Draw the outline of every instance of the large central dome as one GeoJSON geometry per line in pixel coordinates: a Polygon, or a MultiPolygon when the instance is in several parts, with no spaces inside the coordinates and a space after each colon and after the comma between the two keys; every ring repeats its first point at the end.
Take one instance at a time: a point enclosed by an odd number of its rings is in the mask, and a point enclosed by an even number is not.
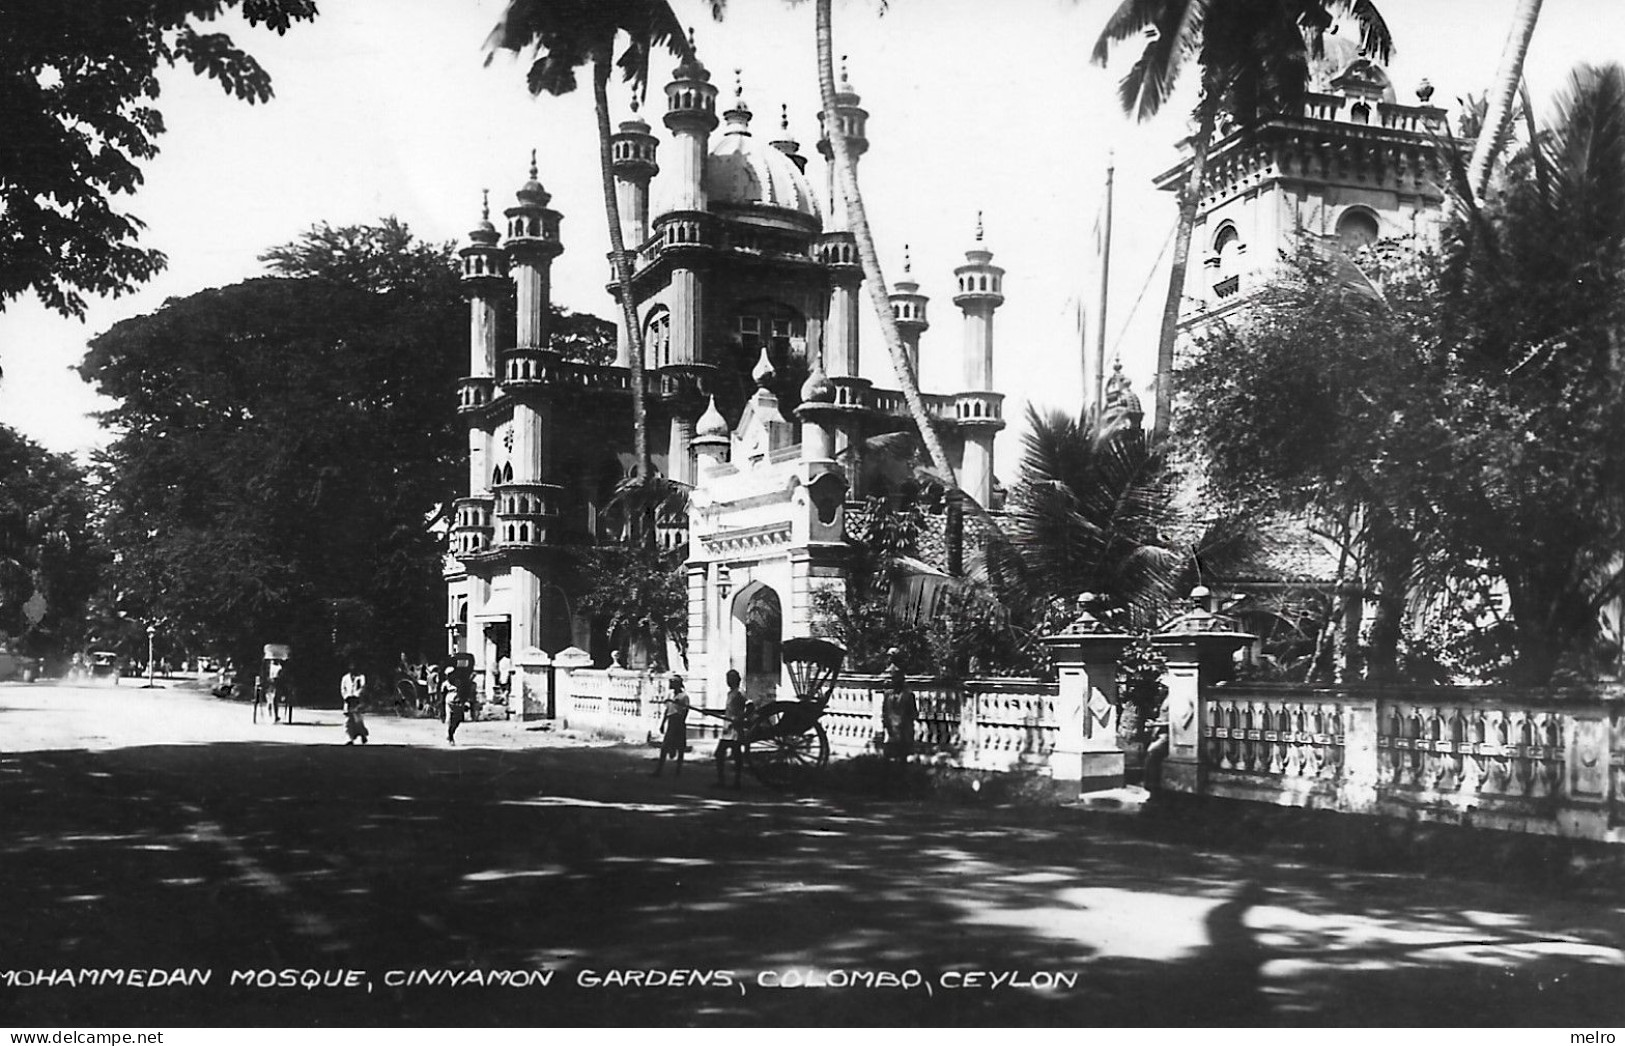
{"type": "Polygon", "coordinates": [[[712,207],[767,207],[794,211],[821,221],[819,205],[806,176],[786,154],[774,146],[760,143],[748,130],[748,111],[740,118],[741,109],[728,113],[727,128],[710,150],[704,177],[705,192],[712,207]]]}

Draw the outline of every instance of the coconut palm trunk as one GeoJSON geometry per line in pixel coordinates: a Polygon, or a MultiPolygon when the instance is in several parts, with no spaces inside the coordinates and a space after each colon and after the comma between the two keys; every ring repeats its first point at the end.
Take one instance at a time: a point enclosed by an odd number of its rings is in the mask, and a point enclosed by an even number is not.
{"type": "Polygon", "coordinates": [[[1484,119],[1468,167],[1469,184],[1474,200],[1481,200],[1487,189],[1494,158],[1510,124],[1514,99],[1522,79],[1522,69],[1543,0],[1519,0],[1512,19],[1492,94],[1489,98],[1484,119]]]}
{"type": "Polygon", "coordinates": [[[611,254],[622,315],[627,334],[632,405],[636,478],[645,483],[652,474],[645,403],[643,338],[634,300],[631,262],[626,250],[613,170],[612,146],[613,136],[609,116],[607,86],[611,71],[611,53],[607,48],[595,55],[593,62],[593,81],[595,112],[599,139],[599,158],[602,190],[611,246],[611,254]]]}
{"type": "Polygon", "coordinates": [[[837,179],[844,198],[869,293],[905,400],[918,428],[934,468],[951,488],[957,489],[957,477],[923,401],[916,375],[909,363],[891,308],[887,289],[857,180],[854,162],[837,117],[833,60],[831,0],[816,0],[816,27],[820,86],[825,126],[834,154],[837,179]]]}

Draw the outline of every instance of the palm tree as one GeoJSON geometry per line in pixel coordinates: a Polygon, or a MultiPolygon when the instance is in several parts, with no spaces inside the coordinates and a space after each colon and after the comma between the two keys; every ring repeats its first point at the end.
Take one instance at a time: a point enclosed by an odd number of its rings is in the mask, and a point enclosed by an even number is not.
{"type": "Polygon", "coordinates": [[[957,478],[932,421],[925,409],[916,375],[909,363],[902,339],[895,321],[862,195],[858,185],[856,166],[838,119],[834,73],[831,0],[816,0],[816,30],[823,123],[834,153],[837,179],[844,198],[871,300],[902,392],[929,454],[933,467],[946,481],[950,488],[957,489],[957,478]]]}
{"type": "Polygon", "coordinates": [[[1489,97],[1485,115],[1468,167],[1468,181],[1474,200],[1482,199],[1489,182],[1493,159],[1502,145],[1513,115],[1513,102],[1522,81],[1522,69],[1543,0],[1518,0],[1501,59],[1495,84],[1489,97]]]}
{"type": "Polygon", "coordinates": [[[1114,48],[1133,39],[1145,39],[1140,56],[1120,83],[1119,94],[1124,111],[1142,121],[1154,116],[1171,95],[1187,62],[1195,61],[1202,72],[1189,173],[1180,197],[1172,267],[1159,335],[1155,404],[1155,437],[1166,437],[1171,420],[1174,353],[1191,241],[1210,142],[1221,112],[1244,122],[1270,112],[1290,111],[1301,101],[1308,84],[1309,60],[1323,55],[1323,36],[1341,16],[1352,19],[1361,32],[1362,51],[1386,62],[1393,46],[1386,24],[1371,0],[1122,0],[1096,41],[1091,60],[1104,66],[1114,48]]]}
{"type": "Polygon", "coordinates": [[[1091,411],[1078,418],[1056,411],[1042,412],[1029,404],[1020,473],[1006,506],[1006,544],[989,547],[988,572],[1020,602],[1036,605],[1086,592],[1099,594],[1126,608],[1131,622],[1141,628],[1154,627],[1175,598],[1193,554],[1174,537],[1183,526],[1174,498],[1176,485],[1163,444],[1136,428],[1100,424],[1091,411]]]}
{"type": "Polygon", "coordinates": [[[623,34],[630,39],[618,63],[639,97],[645,92],[651,53],[661,45],[685,59],[691,50],[678,20],[666,0],[511,0],[486,43],[487,51],[534,52],[535,58],[526,78],[531,94],[565,95],[576,89],[576,68],[591,63],[603,197],[622,314],[628,337],[637,478],[648,479],[651,470],[644,396],[642,333],[633,296],[631,262],[624,243],[612,163],[612,138],[607,91],[617,38],[623,34]]]}

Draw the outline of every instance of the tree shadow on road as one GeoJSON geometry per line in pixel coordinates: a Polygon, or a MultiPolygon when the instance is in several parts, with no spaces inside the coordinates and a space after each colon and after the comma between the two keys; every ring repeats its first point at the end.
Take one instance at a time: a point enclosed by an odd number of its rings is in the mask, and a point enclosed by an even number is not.
{"type": "Polygon", "coordinates": [[[0,991],[0,1022],[202,1025],[987,1025],[1190,1026],[1304,1024],[1492,1025],[1574,1023],[1619,1023],[1620,1002],[1599,988],[1618,971],[1621,918],[1578,932],[1590,909],[1533,909],[1507,892],[1303,865],[1136,835],[1130,821],[1051,809],[973,809],[711,790],[706,766],[676,780],[651,780],[642,753],[627,749],[487,749],[238,743],[16,754],[0,757],[6,909],[0,915],[9,969],[212,969],[208,988],[17,988],[0,991]],[[364,970],[373,990],[253,988],[229,984],[232,970],[364,970]],[[397,986],[411,971],[555,971],[548,987],[397,986]],[[606,979],[673,975],[673,971],[709,971],[704,987],[603,986],[606,979]],[[883,973],[905,980],[912,970],[921,982],[906,988],[852,986],[883,973]],[[983,974],[985,987],[963,988],[968,974],[983,974]]]}

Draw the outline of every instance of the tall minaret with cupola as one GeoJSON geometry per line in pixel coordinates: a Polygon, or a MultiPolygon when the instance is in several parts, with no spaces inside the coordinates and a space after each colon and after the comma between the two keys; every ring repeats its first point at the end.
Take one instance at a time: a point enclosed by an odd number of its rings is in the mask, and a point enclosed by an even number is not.
{"type": "Polygon", "coordinates": [[[901,337],[911,373],[919,380],[919,346],[921,334],[929,328],[927,313],[928,296],[919,293],[920,285],[912,278],[909,246],[905,243],[903,278],[894,283],[894,291],[889,296],[892,312],[901,337]]]}
{"type": "MultiPolygon", "coordinates": [[[[484,196],[480,224],[469,233],[469,245],[460,250],[462,292],[470,301],[469,366],[459,392],[459,410],[472,415],[484,409],[492,399],[501,325],[501,314],[509,281],[508,255],[499,244],[500,235],[490,221],[489,191],[484,196]]],[[[468,494],[477,495],[488,488],[486,453],[489,434],[478,424],[470,426],[468,494]]]]}
{"type": "MultiPolygon", "coordinates": [[[[871,382],[860,377],[859,330],[860,300],[863,272],[836,168],[835,154],[824,112],[820,112],[821,137],[817,147],[826,164],[829,221],[817,244],[818,256],[829,274],[830,288],[828,311],[823,329],[822,368],[833,391],[832,406],[839,408],[835,452],[851,465],[854,480],[862,473],[855,455],[862,438],[857,413],[864,405],[871,382]]],[[[850,81],[843,56],[840,82],[836,94],[836,128],[844,137],[855,164],[867,150],[866,123],[868,115],[850,81]]]]}
{"type": "MultiPolygon", "coordinates": [[[[667,110],[663,121],[672,134],[676,168],[670,172],[675,188],[672,211],[656,219],[665,231],[667,248],[680,252],[686,245],[704,246],[707,228],[705,174],[709,134],[717,127],[716,102],[717,88],[710,83],[711,75],[697,57],[691,33],[688,56],[673,70],[673,80],[666,85],[667,110]]],[[[702,362],[702,279],[698,271],[677,261],[671,275],[670,362],[687,364],[702,362]]]]}
{"type": "MultiPolygon", "coordinates": [[[[620,123],[618,132],[611,139],[612,164],[624,245],[633,257],[649,235],[649,185],[660,169],[656,160],[658,141],[650,132],[650,125],[642,119],[634,101],[632,118],[620,123]]],[[[615,309],[615,324],[617,331],[617,366],[627,366],[630,341],[622,309],[615,309]]]]}
{"type": "Polygon", "coordinates": [[[507,249],[517,305],[516,344],[506,353],[499,381],[514,384],[511,419],[500,448],[493,444],[491,465],[494,478],[500,468],[501,481],[493,479],[495,539],[514,558],[511,562],[512,597],[510,623],[512,647],[522,650],[540,646],[545,587],[538,568],[528,557],[547,545],[549,526],[557,514],[557,489],[547,482],[554,445],[552,408],[521,391],[554,355],[551,345],[550,267],[562,250],[559,234],[561,215],[547,206],[551,196],[538,181],[534,152],[527,182],[517,191],[517,203],[505,211],[508,221],[507,249]]]}
{"type": "Polygon", "coordinates": [[[632,118],[622,122],[611,141],[612,161],[624,241],[628,250],[635,251],[649,236],[649,185],[659,170],[657,161],[658,139],[650,133],[650,125],[642,119],[634,101],[632,118]]]}
{"type": "Polygon", "coordinates": [[[966,263],[955,269],[957,291],[953,300],[964,316],[963,360],[963,391],[956,396],[955,416],[965,436],[960,478],[960,487],[985,508],[992,508],[993,480],[993,446],[995,434],[1002,428],[1002,395],[992,391],[994,313],[1004,300],[1002,292],[1003,269],[992,264],[993,253],[985,247],[982,214],[978,212],[975,243],[966,253],[966,263]]]}
{"type": "Polygon", "coordinates": [[[517,321],[516,349],[547,350],[550,324],[550,271],[552,262],[562,251],[559,235],[561,215],[548,207],[550,195],[537,179],[536,155],[533,150],[528,180],[516,193],[516,203],[504,211],[507,221],[507,249],[516,296],[517,321]]]}

